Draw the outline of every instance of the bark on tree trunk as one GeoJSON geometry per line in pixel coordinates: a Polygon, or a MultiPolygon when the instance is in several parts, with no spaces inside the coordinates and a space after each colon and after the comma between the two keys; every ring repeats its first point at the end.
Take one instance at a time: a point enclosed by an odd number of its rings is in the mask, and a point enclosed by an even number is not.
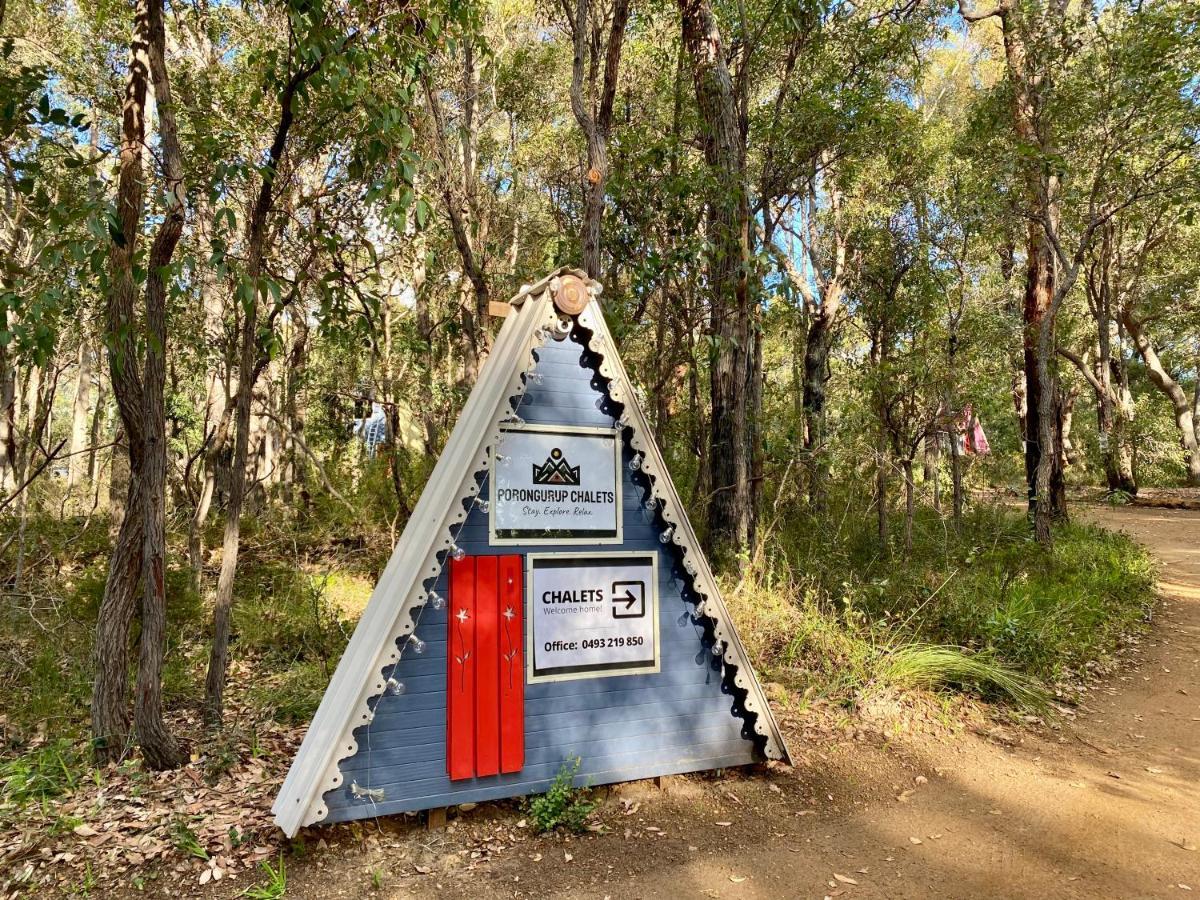
{"type": "MultiPolygon", "coordinates": [[[[127,638],[143,567],[143,521],[145,510],[141,481],[145,446],[144,419],[142,413],[143,394],[133,330],[136,291],[133,269],[143,210],[143,150],[145,139],[145,109],[149,76],[150,4],[154,0],[137,0],[122,114],[122,137],[119,158],[116,209],[120,236],[114,238],[110,254],[110,288],[106,304],[110,376],[128,449],[129,478],[122,521],[110,560],[104,595],[100,606],[93,657],[95,671],[92,704],[94,746],[98,763],[116,760],[126,747],[128,722],[126,691],[128,676],[127,638]]],[[[114,488],[118,480],[118,461],[114,454],[114,488]]]]}
{"type": "Polygon", "coordinates": [[[596,90],[597,60],[587,58],[591,53],[599,54],[598,35],[591,36],[591,0],[576,0],[573,16],[568,2],[563,2],[572,31],[574,53],[570,97],[573,114],[584,134],[587,146],[588,166],[583,183],[584,211],[581,232],[581,243],[584,269],[591,278],[598,278],[601,273],[601,227],[608,170],[608,146],[612,128],[613,110],[625,29],[630,9],[630,0],[615,0],[612,8],[610,29],[606,45],[603,84],[596,108],[591,106],[596,90]],[[585,68],[592,73],[586,98],[584,92],[585,68]]]}
{"type": "Polygon", "coordinates": [[[905,484],[904,553],[906,559],[911,555],[913,548],[913,533],[915,510],[913,463],[911,458],[906,458],[901,461],[905,484]]]}
{"type": "Polygon", "coordinates": [[[749,204],[745,174],[743,136],[740,129],[736,101],[721,35],[708,0],[678,0],[682,24],[683,45],[691,60],[706,162],[714,181],[709,206],[707,271],[711,292],[711,329],[714,339],[710,358],[711,434],[709,453],[712,499],[709,506],[707,543],[718,559],[748,548],[754,537],[755,515],[752,493],[753,451],[749,443],[756,411],[746,390],[754,374],[756,322],[749,289],[749,204]]]}
{"type": "Polygon", "coordinates": [[[86,335],[82,335],[78,352],[75,394],[73,401],[69,449],[67,490],[70,494],[83,479],[87,469],[88,458],[86,451],[89,432],[89,416],[91,401],[93,355],[86,335]]]}
{"type": "Polygon", "coordinates": [[[178,140],[173,103],[165,61],[165,27],[163,19],[163,0],[149,0],[149,62],[159,126],[166,208],[148,256],[145,292],[146,318],[145,364],[143,370],[143,413],[145,446],[142,471],[143,535],[144,543],[142,621],[134,716],[140,747],[150,769],[174,768],[187,761],[187,753],[169,732],[162,715],[162,676],[166,636],[165,548],[165,507],[167,455],[164,398],[166,369],[167,323],[166,319],[167,269],[182,234],[186,213],[182,154],[178,140]]]}

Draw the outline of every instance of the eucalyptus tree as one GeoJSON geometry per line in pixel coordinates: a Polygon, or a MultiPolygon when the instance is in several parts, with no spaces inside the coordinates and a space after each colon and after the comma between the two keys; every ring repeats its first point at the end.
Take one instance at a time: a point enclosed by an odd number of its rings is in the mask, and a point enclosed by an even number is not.
{"type": "Polygon", "coordinates": [[[205,713],[210,722],[221,720],[242,512],[246,491],[253,391],[275,348],[275,325],[309,283],[316,288],[322,315],[336,318],[348,315],[348,306],[364,299],[321,251],[336,248],[340,235],[326,231],[318,213],[295,216],[278,208],[281,194],[296,187],[305,163],[319,167],[313,183],[322,196],[328,183],[346,183],[380,223],[400,230],[412,195],[415,160],[411,150],[413,97],[420,66],[460,9],[417,9],[398,0],[358,0],[337,6],[298,0],[279,9],[264,6],[259,14],[275,25],[277,38],[257,53],[262,96],[270,98],[270,135],[266,151],[229,167],[252,197],[241,240],[244,263],[235,280],[240,317],[233,441],[221,567],[214,608],[213,637],[206,681],[205,713]],[[289,288],[272,255],[279,235],[296,219],[309,230],[307,259],[294,269],[289,288]],[[329,266],[324,274],[315,270],[323,262],[329,266]],[[266,307],[266,319],[260,319],[260,304],[266,307]]]}
{"type": "Polygon", "coordinates": [[[186,202],[182,155],[166,63],[166,37],[162,0],[139,0],[135,9],[124,98],[106,304],[106,322],[111,382],[129,447],[130,477],[124,517],[112,555],[98,623],[96,646],[97,676],[93,693],[93,731],[100,754],[114,759],[123,752],[125,644],[133,608],[132,599],[140,581],[142,589],[140,654],[134,708],[137,737],[147,763],[154,768],[172,768],[188,757],[166,728],[162,715],[161,686],[166,621],[165,570],[165,499],[167,456],[164,411],[165,358],[167,350],[167,298],[171,277],[170,266],[185,224],[186,202]],[[158,217],[144,262],[144,313],[137,315],[139,244],[146,229],[143,174],[149,142],[147,97],[152,94],[158,121],[161,193],[154,204],[158,217]]]}
{"type": "Polygon", "coordinates": [[[1004,0],[982,9],[960,0],[960,12],[969,23],[998,20],[1003,40],[1015,172],[1021,187],[1021,209],[1026,222],[1026,278],[1023,316],[1027,414],[1026,477],[1038,540],[1049,544],[1053,519],[1066,516],[1061,460],[1062,418],[1058,403],[1055,324],[1060,309],[1076,283],[1097,234],[1112,217],[1160,193],[1176,191],[1188,177],[1188,165],[1197,141],[1194,71],[1198,46],[1194,5],[1175,2],[1116,4],[1098,10],[1039,0],[1004,0]]]}

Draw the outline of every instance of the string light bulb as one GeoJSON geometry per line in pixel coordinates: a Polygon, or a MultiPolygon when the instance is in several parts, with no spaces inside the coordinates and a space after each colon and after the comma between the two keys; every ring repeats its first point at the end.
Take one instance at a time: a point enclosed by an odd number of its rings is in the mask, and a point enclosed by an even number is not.
{"type": "Polygon", "coordinates": [[[711,650],[713,657],[719,657],[723,655],[723,649],[719,641],[712,646],[711,650]]]}
{"type": "Polygon", "coordinates": [[[425,651],[426,647],[426,643],[415,635],[410,635],[409,642],[412,647],[413,652],[419,655],[425,651]]]}
{"type": "Polygon", "coordinates": [[[475,503],[477,507],[483,514],[487,514],[489,511],[489,503],[487,500],[476,498],[475,503]]]}
{"type": "Polygon", "coordinates": [[[665,530],[660,533],[659,538],[660,543],[667,544],[671,542],[674,534],[674,526],[668,526],[665,530]]]}
{"type": "Polygon", "coordinates": [[[435,591],[431,591],[428,595],[428,603],[433,609],[438,610],[445,608],[446,604],[446,600],[439,594],[435,591]]]}
{"type": "Polygon", "coordinates": [[[642,460],[640,455],[634,455],[629,462],[628,466],[630,470],[636,472],[641,470],[642,466],[642,460]]]}
{"type": "Polygon", "coordinates": [[[386,687],[387,687],[387,692],[392,695],[401,695],[405,693],[407,689],[405,683],[392,677],[388,679],[386,687]]]}
{"type": "Polygon", "coordinates": [[[461,561],[467,556],[466,550],[456,544],[451,544],[449,551],[450,556],[456,561],[461,561]]]}
{"type": "Polygon", "coordinates": [[[658,499],[652,496],[645,500],[644,507],[647,511],[652,512],[657,511],[659,504],[658,499]]]}

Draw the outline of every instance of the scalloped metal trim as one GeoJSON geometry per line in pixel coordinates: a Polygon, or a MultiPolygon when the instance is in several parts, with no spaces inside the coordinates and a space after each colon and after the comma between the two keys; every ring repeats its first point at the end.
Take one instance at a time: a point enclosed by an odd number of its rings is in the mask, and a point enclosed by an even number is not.
{"type": "Polygon", "coordinates": [[[650,430],[597,302],[594,298],[578,317],[579,323],[593,334],[587,348],[600,356],[599,373],[609,380],[608,394],[625,408],[627,425],[631,430],[630,445],[642,455],[641,470],[649,476],[651,495],[658,500],[664,520],[674,526],[671,541],[683,550],[685,565],[701,598],[696,613],[711,620],[715,637],[725,649],[721,657],[723,669],[734,668],[732,682],[746,694],[741,706],[746,712],[755,714],[754,730],[765,739],[764,752],[768,758],[790,761],[788,749],[727,610],[722,596],[671,479],[664,461],[650,430]]]}
{"type": "MultiPolygon", "coordinates": [[[[453,502],[449,505],[441,526],[441,536],[425,558],[422,575],[415,580],[414,587],[396,612],[396,623],[381,653],[368,670],[376,675],[372,681],[365,684],[343,731],[338,746],[313,795],[313,799],[301,821],[303,827],[325,820],[329,812],[323,795],[342,786],[340,763],[358,752],[354,731],[374,717],[369,703],[383,694],[387,684],[382,672],[400,658],[396,642],[415,631],[413,611],[425,603],[428,595],[426,583],[438,577],[442,568],[436,557],[453,544],[452,528],[462,523],[467,513],[463,503],[474,498],[480,488],[478,476],[487,470],[489,463],[488,449],[500,437],[500,424],[514,413],[526,389],[526,377],[536,364],[532,354],[549,339],[545,331],[556,323],[558,316],[551,302],[546,302],[540,322],[536,320],[525,339],[522,354],[526,363],[511,371],[508,388],[480,443],[474,464],[463,477],[453,502]]],[[[541,294],[548,294],[551,276],[537,283],[541,294]]],[[[522,301],[534,295],[528,292],[522,295],[522,301]]]]}

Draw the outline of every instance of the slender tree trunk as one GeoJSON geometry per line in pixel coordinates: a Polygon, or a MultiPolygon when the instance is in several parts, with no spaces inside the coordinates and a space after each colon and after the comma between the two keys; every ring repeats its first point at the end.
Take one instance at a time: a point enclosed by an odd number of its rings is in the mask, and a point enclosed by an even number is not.
{"type": "MultiPolygon", "coordinates": [[[[9,362],[6,348],[0,348],[0,495],[6,495],[16,487],[15,470],[16,444],[16,371],[9,362]]],[[[7,329],[7,311],[0,312],[0,327],[7,329]]]]}
{"type": "Polygon", "coordinates": [[[614,102],[625,30],[630,10],[630,0],[615,0],[612,8],[610,28],[606,45],[604,73],[600,96],[595,104],[597,61],[586,57],[599,52],[599,46],[593,46],[591,31],[591,0],[576,0],[574,15],[570,17],[574,51],[570,100],[573,113],[585,136],[588,162],[583,185],[584,209],[581,240],[584,269],[591,278],[599,277],[601,273],[601,228],[608,171],[608,146],[612,127],[614,102]],[[584,91],[585,68],[592,73],[586,97],[584,91]]]}
{"type": "Polygon", "coordinates": [[[905,496],[904,543],[904,558],[910,557],[913,549],[913,534],[915,511],[915,505],[913,467],[913,462],[911,458],[906,458],[901,461],[904,478],[905,496]]]}
{"type": "Polygon", "coordinates": [[[755,321],[749,286],[749,204],[745,174],[744,149],[733,86],[726,60],[724,44],[708,0],[678,0],[682,23],[683,43],[691,61],[706,162],[714,183],[709,199],[707,272],[711,293],[711,330],[714,339],[710,356],[711,432],[709,458],[712,486],[707,542],[718,558],[749,548],[754,536],[755,514],[752,491],[753,451],[749,443],[756,411],[746,390],[753,377],[755,321]]]}
{"type": "Polygon", "coordinates": [[[246,490],[250,423],[254,386],[265,360],[260,361],[257,333],[258,289],[263,274],[270,214],[275,200],[275,181],[294,119],[294,106],[297,90],[321,68],[323,57],[308,62],[291,77],[281,93],[279,119],[263,170],[262,181],[247,227],[247,265],[244,283],[248,286],[240,334],[238,391],[235,403],[235,433],[222,553],[222,561],[214,609],[213,637],[206,680],[205,718],[212,724],[220,724],[223,714],[223,695],[228,665],[234,587],[240,542],[240,522],[246,490]]]}
{"type": "Polygon", "coordinates": [[[887,554],[889,549],[888,482],[888,455],[886,438],[881,435],[876,450],[875,493],[877,517],[877,529],[881,553],[887,554]]]}
{"type": "Polygon", "coordinates": [[[826,391],[828,359],[832,341],[832,327],[827,315],[821,313],[813,317],[809,325],[804,354],[803,404],[804,414],[804,446],[808,469],[809,500],[815,511],[825,510],[829,470],[826,428],[826,391]]]}
{"type": "Polygon", "coordinates": [[[162,676],[166,639],[165,538],[165,510],[167,454],[164,399],[167,339],[167,270],[183,232],[186,213],[182,154],[177,135],[173,101],[165,61],[166,42],[162,0],[150,0],[149,61],[158,118],[165,191],[166,208],[149,253],[145,291],[147,337],[143,373],[144,458],[142,471],[144,512],[143,531],[144,544],[142,622],[134,717],[139,743],[148,766],[154,769],[174,768],[187,761],[187,754],[167,729],[162,712],[162,676]]]}
{"type": "MultiPolygon", "coordinates": [[[[145,445],[142,387],[133,330],[137,289],[133,269],[143,211],[143,159],[146,101],[149,76],[150,0],[137,0],[122,114],[122,133],[118,167],[116,213],[120,228],[110,250],[109,294],[106,305],[110,376],[128,452],[129,476],[123,513],[99,611],[93,659],[96,672],[93,686],[92,717],[94,748],[99,763],[114,761],[124,752],[128,738],[127,684],[128,678],[128,634],[142,572],[145,503],[142,494],[142,474],[145,445]]],[[[118,490],[120,462],[114,452],[113,490],[118,490]]]]}
{"type": "Polygon", "coordinates": [[[70,494],[84,478],[88,468],[88,457],[86,451],[89,434],[89,417],[91,402],[93,355],[86,335],[81,337],[78,353],[75,395],[73,400],[69,449],[67,489],[70,494]]]}

